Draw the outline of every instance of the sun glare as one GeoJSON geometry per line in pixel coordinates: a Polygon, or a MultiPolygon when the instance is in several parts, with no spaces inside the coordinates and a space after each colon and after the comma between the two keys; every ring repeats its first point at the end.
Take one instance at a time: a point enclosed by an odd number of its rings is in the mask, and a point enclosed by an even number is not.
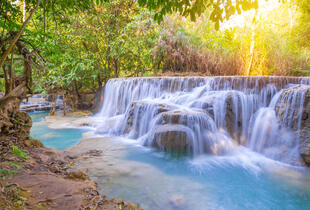
{"type": "MultiPolygon", "coordinates": [[[[224,22],[222,25],[221,29],[224,30],[230,28],[238,27],[242,27],[247,23],[252,21],[249,21],[249,17],[254,17],[255,13],[255,11],[253,8],[252,10],[244,12],[243,13],[239,15],[240,14],[233,15],[229,20],[224,22]]],[[[280,4],[278,0],[269,0],[267,1],[263,0],[259,0],[259,7],[257,11],[257,15],[260,16],[263,14],[266,14],[271,11],[281,6],[281,2],[280,4]]]]}

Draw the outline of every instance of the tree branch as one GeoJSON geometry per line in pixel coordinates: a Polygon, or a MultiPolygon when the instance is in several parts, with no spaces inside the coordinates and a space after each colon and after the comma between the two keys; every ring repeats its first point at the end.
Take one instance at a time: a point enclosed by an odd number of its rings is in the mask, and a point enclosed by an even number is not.
{"type": "Polygon", "coordinates": [[[17,98],[22,98],[23,96],[26,92],[26,82],[24,82],[15,88],[9,93],[5,96],[1,98],[0,99],[0,107],[3,107],[4,106],[10,101],[17,98]]]}
{"type": "Polygon", "coordinates": [[[34,13],[38,8],[41,0],[37,0],[37,2],[36,6],[32,11],[29,16],[23,24],[22,26],[16,35],[13,40],[10,44],[10,45],[1,58],[0,63],[0,68],[1,68],[7,57],[13,48],[15,44],[20,37],[23,32],[24,29],[30,20],[34,13]]]}

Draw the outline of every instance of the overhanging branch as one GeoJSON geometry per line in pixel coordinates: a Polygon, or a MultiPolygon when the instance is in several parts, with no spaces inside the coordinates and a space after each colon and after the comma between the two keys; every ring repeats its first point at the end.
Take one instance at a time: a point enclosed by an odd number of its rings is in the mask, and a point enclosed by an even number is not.
{"type": "Polygon", "coordinates": [[[15,44],[20,37],[23,32],[24,29],[30,20],[34,13],[38,8],[41,0],[37,0],[37,2],[36,6],[31,12],[29,16],[23,24],[22,26],[16,35],[13,40],[10,44],[7,50],[6,50],[1,58],[0,63],[0,68],[1,68],[7,57],[13,48],[15,44]]]}

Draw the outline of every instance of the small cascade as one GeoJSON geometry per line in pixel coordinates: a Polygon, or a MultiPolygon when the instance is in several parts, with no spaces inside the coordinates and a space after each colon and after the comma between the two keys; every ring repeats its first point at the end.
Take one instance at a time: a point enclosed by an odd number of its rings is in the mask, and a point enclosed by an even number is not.
{"type": "Polygon", "coordinates": [[[261,107],[252,118],[249,129],[250,129],[249,142],[249,147],[255,151],[262,153],[273,159],[280,160],[290,163],[300,162],[301,157],[300,156],[299,151],[301,124],[304,109],[305,95],[307,91],[310,91],[310,85],[290,85],[292,86],[278,92],[272,99],[268,107],[261,107]]]}
{"type": "Polygon", "coordinates": [[[310,90],[310,77],[224,77],[181,77],[113,79],[108,81],[104,89],[104,99],[101,111],[98,115],[102,122],[97,128],[97,133],[109,135],[123,136],[135,140],[145,146],[156,147],[163,150],[185,152],[195,156],[207,153],[218,155],[222,155],[233,150],[237,145],[242,145],[273,159],[299,165],[302,161],[299,154],[299,145],[305,99],[305,92],[310,90]]]}
{"type": "Polygon", "coordinates": [[[265,108],[265,107],[258,110],[256,114],[254,115],[249,128],[249,148],[275,160],[277,160],[292,164],[300,162],[300,157],[298,152],[298,148],[299,144],[298,135],[294,135],[294,133],[288,128],[282,126],[278,118],[275,110],[269,107],[265,108]]]}

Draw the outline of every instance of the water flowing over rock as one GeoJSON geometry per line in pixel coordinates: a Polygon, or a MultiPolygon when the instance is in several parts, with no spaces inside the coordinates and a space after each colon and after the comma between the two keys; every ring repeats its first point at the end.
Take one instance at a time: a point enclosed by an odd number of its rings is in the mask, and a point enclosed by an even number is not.
{"type": "Polygon", "coordinates": [[[291,129],[295,132],[297,137],[294,141],[298,141],[297,143],[300,154],[306,164],[310,165],[310,117],[309,119],[310,113],[310,86],[306,85],[297,85],[288,88],[282,91],[277,102],[276,107],[277,114],[282,126],[287,129],[291,129]]]}
{"type": "Polygon", "coordinates": [[[206,153],[220,155],[229,152],[239,145],[245,146],[270,158],[296,165],[310,162],[310,77],[242,77],[179,77],[110,79],[104,88],[104,99],[101,111],[97,116],[103,121],[97,128],[98,133],[109,135],[123,135],[130,139],[136,139],[141,145],[156,147],[163,150],[185,152],[189,153],[195,156],[206,153]]]}

